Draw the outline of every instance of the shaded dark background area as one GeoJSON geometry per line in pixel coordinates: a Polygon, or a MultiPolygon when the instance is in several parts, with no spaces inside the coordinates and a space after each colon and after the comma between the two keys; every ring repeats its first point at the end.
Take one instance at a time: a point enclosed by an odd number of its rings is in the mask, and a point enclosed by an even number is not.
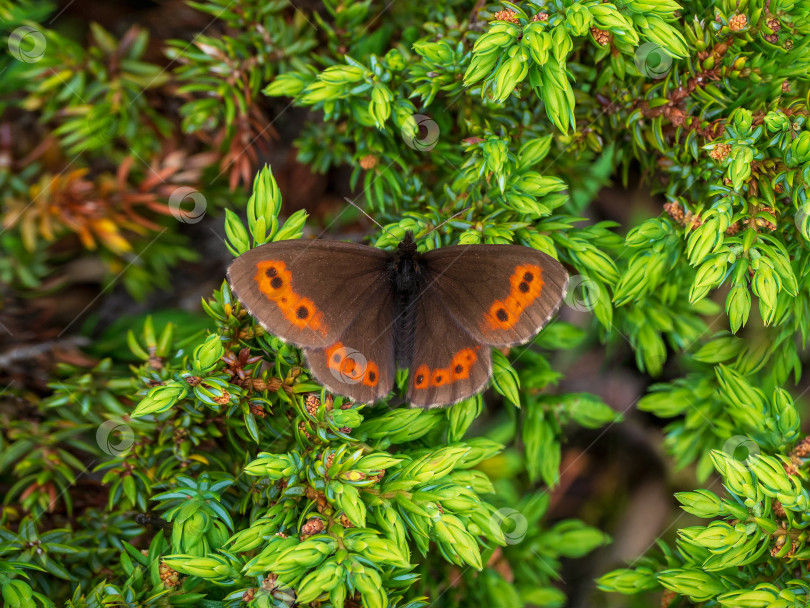
{"type": "MultiPolygon", "coordinates": [[[[547,521],[577,517],[606,531],[615,540],[610,546],[564,565],[561,583],[570,597],[570,606],[656,605],[658,600],[644,601],[595,593],[593,579],[614,567],[631,563],[653,546],[659,536],[672,540],[675,530],[696,520],[678,509],[672,493],[701,486],[692,469],[676,472],[663,449],[663,421],[634,408],[652,380],[638,372],[630,345],[622,341],[606,346],[593,341],[574,352],[562,353],[553,365],[566,376],[559,386],[560,392],[592,392],[625,416],[625,422],[597,430],[571,429],[564,448],[559,486],[553,491],[547,521]]],[[[108,337],[111,326],[122,317],[166,309],[200,310],[200,300],[221,286],[231,256],[225,246],[222,214],[210,214],[198,223],[184,226],[202,260],[177,266],[171,290],[154,292],[138,303],[118,284],[101,294],[99,288],[100,269],[84,258],[68,266],[68,288],[52,296],[39,298],[24,312],[4,311],[5,316],[23,324],[11,328],[14,337],[0,348],[0,379],[44,395],[54,367],[58,362],[92,362],[85,348],[92,339],[108,337]],[[64,326],[78,317],[79,321],[63,334],[64,326]]],[[[340,167],[319,175],[297,160],[294,140],[306,122],[319,119],[304,109],[288,107],[284,99],[263,98],[265,114],[275,120],[266,134],[267,151],[260,160],[271,165],[284,201],[283,216],[304,208],[310,213],[308,232],[318,234],[345,206],[344,197],[357,196],[348,183],[352,168],[340,167]]],[[[163,49],[165,39],[189,39],[208,26],[211,17],[187,7],[184,0],[146,1],[75,0],[62,3],[54,20],[47,24],[80,34],[92,20],[119,36],[135,23],[150,31],[150,46],[144,60],[168,65],[163,49]]],[[[627,188],[616,184],[602,188],[588,211],[593,220],[611,220],[630,227],[643,218],[660,215],[663,200],[651,196],[638,173],[631,175],[627,188]]],[[[333,226],[325,236],[336,239],[358,239],[375,231],[373,224],[356,213],[352,219],[333,226]]],[[[590,325],[590,315],[562,307],[561,319],[584,327],[590,325]]],[[[682,376],[684,369],[665,369],[660,381],[682,376]]],[[[297,1],[296,7],[316,10],[321,3],[297,1]]],[[[234,201],[234,209],[244,208],[244,201],[234,201]]],[[[702,486],[717,490],[715,480],[702,486]]]]}

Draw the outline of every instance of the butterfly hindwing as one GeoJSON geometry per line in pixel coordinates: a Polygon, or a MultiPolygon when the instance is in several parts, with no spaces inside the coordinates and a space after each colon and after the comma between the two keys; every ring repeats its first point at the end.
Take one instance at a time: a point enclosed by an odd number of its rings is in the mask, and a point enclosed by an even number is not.
{"type": "Polygon", "coordinates": [[[434,407],[455,403],[482,390],[490,375],[491,363],[489,346],[479,343],[458,324],[444,305],[434,285],[426,287],[412,304],[414,315],[414,326],[418,329],[413,338],[413,353],[410,361],[408,381],[408,399],[413,407],[434,407]]]}
{"type": "Polygon", "coordinates": [[[495,346],[513,345],[527,342],[544,326],[559,307],[567,289],[568,277],[563,265],[546,254],[527,247],[508,245],[463,245],[442,248],[425,253],[422,258],[426,284],[436,291],[437,297],[459,325],[476,341],[495,346]]]}
{"type": "Polygon", "coordinates": [[[384,397],[391,391],[396,377],[394,317],[394,293],[388,281],[379,281],[363,292],[363,301],[358,304],[359,313],[338,339],[323,348],[305,348],[308,365],[318,381],[334,393],[347,396],[358,402],[373,402],[384,397]]]}
{"type": "Polygon", "coordinates": [[[391,253],[368,246],[332,241],[310,240],[291,240],[265,244],[249,251],[237,258],[228,269],[228,277],[232,290],[247,309],[270,333],[299,346],[321,348],[335,344],[359,314],[374,314],[374,309],[391,305],[383,299],[369,299],[367,294],[376,286],[385,282],[386,269],[392,257],[391,253]]]}

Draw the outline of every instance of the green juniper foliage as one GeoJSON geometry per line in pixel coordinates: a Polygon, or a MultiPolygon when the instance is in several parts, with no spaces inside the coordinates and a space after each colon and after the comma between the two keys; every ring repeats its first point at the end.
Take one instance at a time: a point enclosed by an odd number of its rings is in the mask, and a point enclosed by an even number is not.
{"type": "MultiPolygon", "coordinates": [[[[801,384],[810,314],[810,131],[807,127],[810,2],[782,0],[696,1],[413,2],[327,1],[316,10],[267,0],[205,0],[188,3],[213,29],[160,43],[157,57],[143,27],[116,34],[94,23],[85,36],[47,22],[56,9],[48,2],[0,0],[0,17],[9,52],[0,56],[0,185],[3,189],[0,312],[69,287],[59,277],[72,256],[100,259],[99,294],[120,278],[137,297],[169,282],[174,265],[197,256],[183,226],[198,220],[178,206],[177,191],[203,193],[207,217],[223,225],[233,256],[267,242],[299,238],[311,227],[304,211],[283,215],[280,189],[261,157],[273,144],[261,138],[290,107],[299,116],[297,158],[318,173],[348,165],[351,186],[384,229],[368,242],[387,249],[412,230],[422,251],[453,244],[513,243],[548,252],[568,266],[572,288],[563,311],[576,321],[555,320],[529,346],[493,352],[492,390],[442,411],[396,407],[408,377],[402,370],[389,403],[357,404],[328,393],[311,378],[300,350],[265,332],[236,300],[225,282],[202,302],[204,317],[164,310],[120,322],[86,347],[96,360],[66,360],[50,368],[46,392],[7,379],[0,397],[0,481],[5,495],[0,517],[0,591],[7,606],[307,606],[363,608],[438,606],[563,606],[562,559],[582,557],[611,540],[605,532],[580,520],[546,518],[563,474],[563,446],[570,431],[618,425],[633,406],[666,420],[664,447],[675,469],[691,468],[702,487],[676,494],[683,510],[699,519],[646,555],[597,579],[600,590],[638,596],[632,605],[789,607],[810,606],[807,534],[810,443],[801,433],[801,384]],[[638,371],[657,380],[637,403],[606,404],[597,394],[561,392],[555,385],[576,371],[581,348],[600,342],[615,350],[630,344],[638,371]],[[620,224],[595,219],[591,202],[610,179],[628,185],[637,172],[663,202],[659,213],[620,224]]],[[[586,600],[605,605],[617,596],[604,594],[586,600]]]]}

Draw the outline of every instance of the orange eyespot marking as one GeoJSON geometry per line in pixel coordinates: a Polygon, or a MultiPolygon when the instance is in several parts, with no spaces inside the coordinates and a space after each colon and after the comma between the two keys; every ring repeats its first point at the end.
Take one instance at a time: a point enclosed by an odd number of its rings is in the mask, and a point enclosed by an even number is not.
{"type": "Polygon", "coordinates": [[[354,359],[348,358],[349,359],[344,359],[340,369],[342,373],[351,374],[356,371],[357,364],[354,359]]]}
{"type": "Polygon", "coordinates": [[[363,358],[357,356],[358,352],[350,348],[344,348],[342,353],[343,357],[339,369],[340,373],[345,379],[356,382],[360,382],[364,377],[366,371],[367,365],[363,358]]]}
{"type": "Polygon", "coordinates": [[[255,277],[261,292],[277,305],[287,320],[297,327],[310,329],[325,336],[327,331],[323,315],[311,300],[301,296],[293,290],[292,281],[292,274],[282,261],[271,260],[259,262],[257,266],[257,273],[255,277]]]}
{"type": "Polygon", "coordinates": [[[280,261],[270,260],[257,263],[257,272],[255,279],[259,286],[260,291],[272,300],[276,300],[288,293],[291,289],[291,274],[286,268],[285,263],[280,261]]]}
{"type": "Polygon", "coordinates": [[[459,350],[452,358],[450,366],[450,381],[453,382],[468,378],[471,367],[477,359],[477,356],[474,349],[470,348],[459,350]]]}
{"type": "Polygon", "coordinates": [[[366,369],[363,378],[363,384],[367,386],[374,387],[379,383],[379,369],[376,363],[369,361],[366,366],[366,369]]]}
{"type": "Polygon", "coordinates": [[[452,361],[454,363],[465,363],[469,365],[473,363],[477,360],[477,356],[476,351],[478,347],[474,348],[466,348],[459,351],[453,356],[452,361]]]}
{"type": "Polygon", "coordinates": [[[484,317],[489,328],[496,330],[510,329],[516,324],[519,319],[521,310],[519,302],[509,296],[504,300],[498,300],[494,302],[489,311],[484,317]]]}
{"type": "Polygon", "coordinates": [[[379,381],[379,371],[377,365],[372,362],[366,362],[365,357],[357,350],[346,346],[341,342],[337,342],[323,349],[326,359],[327,368],[340,375],[341,381],[353,383],[360,382],[368,383],[374,382],[368,386],[375,386],[379,381]]]}
{"type": "Polygon", "coordinates": [[[435,387],[439,387],[449,383],[451,378],[450,374],[450,370],[447,368],[439,368],[431,371],[431,376],[430,380],[431,386],[435,387]]]}
{"type": "Polygon", "coordinates": [[[467,379],[469,376],[469,368],[466,364],[458,363],[451,367],[451,382],[455,382],[459,380],[467,379]]]}
{"type": "Polygon", "coordinates": [[[327,361],[327,367],[332,370],[339,371],[346,355],[346,349],[341,342],[336,342],[336,343],[326,348],[325,353],[327,361]]]}
{"type": "Polygon", "coordinates": [[[413,372],[413,376],[414,388],[419,389],[427,389],[430,385],[430,376],[431,378],[430,370],[427,365],[421,365],[413,372]]]}
{"type": "Polygon", "coordinates": [[[527,265],[518,265],[510,278],[511,291],[509,296],[520,303],[524,308],[536,300],[542,292],[544,283],[542,277],[542,268],[536,265],[527,265]]]}
{"type": "Polygon", "coordinates": [[[305,328],[307,327],[315,331],[325,332],[322,314],[310,299],[296,296],[298,295],[292,293],[293,298],[287,305],[283,306],[278,302],[286,318],[297,327],[305,328]]]}

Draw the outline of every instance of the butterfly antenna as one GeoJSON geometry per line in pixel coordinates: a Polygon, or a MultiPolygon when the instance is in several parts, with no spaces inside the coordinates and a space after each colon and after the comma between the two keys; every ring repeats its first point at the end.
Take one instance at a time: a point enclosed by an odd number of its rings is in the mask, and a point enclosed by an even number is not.
{"type": "Polygon", "coordinates": [[[472,207],[467,207],[465,208],[446,219],[438,225],[431,229],[428,233],[423,236],[426,237],[432,233],[432,232],[437,230],[447,223],[453,219],[469,210],[472,207]]]}
{"type": "Polygon", "coordinates": [[[363,209],[347,197],[343,198],[350,204],[356,208],[382,230],[392,237],[399,242],[400,239],[395,235],[388,230],[378,222],[370,215],[363,209]]]}

